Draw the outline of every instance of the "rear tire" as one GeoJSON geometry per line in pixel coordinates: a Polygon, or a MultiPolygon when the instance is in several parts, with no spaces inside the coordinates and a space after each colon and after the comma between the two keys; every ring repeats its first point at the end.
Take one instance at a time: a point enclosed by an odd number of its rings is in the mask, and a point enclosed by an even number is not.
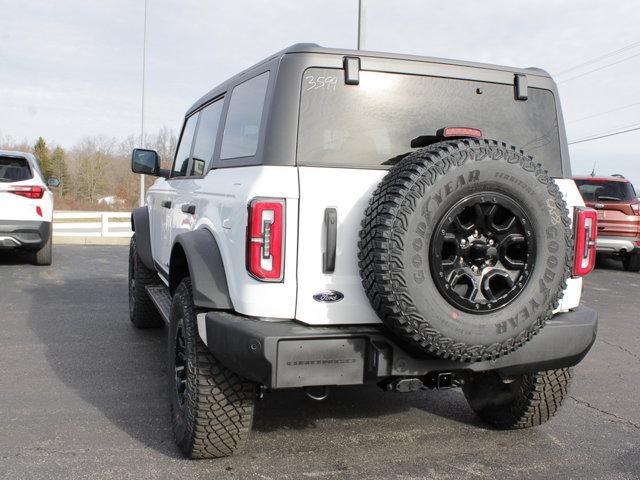
{"type": "Polygon", "coordinates": [[[227,369],[217,361],[199,337],[190,279],[185,277],[176,289],[172,303],[168,341],[172,420],[175,442],[187,458],[198,459],[227,457],[241,450],[250,434],[253,419],[256,385],[227,369]]]}
{"type": "Polygon", "coordinates": [[[161,285],[160,281],[156,272],[147,268],[143,263],[137,253],[135,233],[131,238],[129,256],[129,306],[130,320],[136,328],[144,329],[161,327],[164,323],[159,313],[146,291],[146,286],[154,286],[161,285]]]}
{"type": "Polygon", "coordinates": [[[536,372],[518,376],[508,383],[496,373],[492,372],[475,376],[463,388],[464,394],[475,413],[484,421],[497,429],[522,429],[540,425],[550,419],[558,410],[564,398],[567,394],[572,372],[569,368],[536,372]]]}
{"type": "Polygon", "coordinates": [[[46,266],[51,265],[52,261],[52,235],[51,230],[47,239],[43,247],[39,250],[35,252],[35,264],[39,266],[46,266]]]}
{"type": "Polygon", "coordinates": [[[624,255],[622,259],[623,266],[626,271],[636,272],[640,271],[640,254],[636,253],[630,253],[624,255]]]}

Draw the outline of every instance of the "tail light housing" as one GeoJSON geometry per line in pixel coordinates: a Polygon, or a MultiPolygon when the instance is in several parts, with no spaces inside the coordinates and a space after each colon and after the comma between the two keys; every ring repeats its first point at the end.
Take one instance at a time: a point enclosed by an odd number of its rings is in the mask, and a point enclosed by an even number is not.
{"type": "Polygon", "coordinates": [[[284,217],[285,203],[284,199],[255,199],[249,203],[247,238],[247,269],[251,276],[261,281],[270,282],[279,282],[283,280],[284,245],[284,217]]]}
{"type": "Polygon", "coordinates": [[[640,216],[640,203],[636,203],[630,205],[633,212],[635,216],[640,216]]]}
{"type": "Polygon", "coordinates": [[[32,199],[40,199],[43,197],[45,189],[40,186],[15,185],[8,188],[7,192],[27,198],[32,199]]]}
{"type": "Polygon", "coordinates": [[[575,227],[575,249],[573,273],[575,277],[585,276],[593,270],[595,264],[596,254],[597,220],[597,215],[595,210],[588,208],[579,207],[575,209],[574,221],[575,227]]]}

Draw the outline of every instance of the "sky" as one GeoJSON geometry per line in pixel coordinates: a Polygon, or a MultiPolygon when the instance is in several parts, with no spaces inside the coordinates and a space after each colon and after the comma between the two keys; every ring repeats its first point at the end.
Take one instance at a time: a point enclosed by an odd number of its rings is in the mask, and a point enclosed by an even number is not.
{"type": "MultiPolygon", "coordinates": [[[[498,0],[445,2],[428,0],[366,0],[365,49],[450,58],[524,67],[534,66],[546,69],[557,80],[569,141],[630,125],[640,125],[640,45],[577,69],[566,69],[640,41],[640,12],[635,1],[508,1],[498,0]]],[[[144,0],[0,1],[0,135],[32,141],[39,136],[68,148],[85,136],[106,134],[120,139],[140,132],[141,89],[144,0]]],[[[358,0],[193,0],[173,1],[149,0],[148,23],[148,61],[146,99],[146,130],[152,132],[165,125],[178,132],[185,111],[200,96],[230,76],[294,42],[313,42],[327,47],[356,48],[358,0]]],[[[597,174],[622,173],[640,187],[640,131],[570,146],[574,174],[589,173],[595,162],[597,174]]]]}

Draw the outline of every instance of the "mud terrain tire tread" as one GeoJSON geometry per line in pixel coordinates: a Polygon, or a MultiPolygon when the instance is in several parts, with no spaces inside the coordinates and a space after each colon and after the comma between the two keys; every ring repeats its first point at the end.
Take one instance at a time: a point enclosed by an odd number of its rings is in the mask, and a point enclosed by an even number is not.
{"type": "Polygon", "coordinates": [[[511,384],[502,385],[511,391],[507,394],[510,401],[495,401],[498,397],[491,398],[500,387],[496,382],[501,382],[497,374],[491,374],[490,379],[482,375],[464,388],[464,392],[471,407],[481,419],[497,429],[522,429],[541,425],[553,417],[560,407],[568,391],[572,375],[572,369],[568,368],[544,371],[523,375],[511,384]]]}
{"type": "Polygon", "coordinates": [[[163,326],[164,322],[152,301],[146,291],[146,286],[152,286],[161,285],[161,282],[156,272],[147,268],[142,261],[137,253],[136,238],[134,233],[130,241],[129,260],[129,276],[134,275],[135,281],[134,291],[130,293],[130,319],[135,327],[141,329],[158,328],[163,326]]]}
{"type": "Polygon", "coordinates": [[[171,406],[175,440],[182,452],[188,457],[194,459],[220,458],[229,456],[242,449],[251,431],[256,393],[256,385],[231,371],[219,363],[200,339],[197,331],[195,309],[193,302],[191,280],[187,277],[179,284],[174,295],[171,313],[171,325],[169,329],[170,381],[173,382],[173,350],[171,346],[175,335],[175,322],[181,317],[183,321],[184,336],[187,346],[187,386],[183,407],[179,406],[173,383],[171,406]]]}

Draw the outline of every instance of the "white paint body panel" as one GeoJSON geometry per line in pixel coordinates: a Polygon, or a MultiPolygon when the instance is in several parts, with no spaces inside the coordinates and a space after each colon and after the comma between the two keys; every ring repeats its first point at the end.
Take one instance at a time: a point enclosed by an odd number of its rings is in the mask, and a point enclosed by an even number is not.
{"type": "MultiPolygon", "coordinates": [[[[151,208],[152,246],[154,261],[167,267],[174,239],[180,233],[200,228],[208,229],[217,240],[225,268],[230,296],[235,310],[244,315],[277,319],[296,319],[309,325],[337,325],[381,323],[365,295],[360,278],[357,257],[358,234],[365,209],[374,189],[387,172],[382,170],[261,166],[211,170],[203,179],[158,180],[148,191],[147,200],[151,208]],[[246,233],[249,202],[256,197],[285,198],[285,247],[284,280],[280,283],[261,282],[251,277],[246,270],[246,233]],[[329,207],[336,208],[338,215],[336,263],[334,273],[326,274],[322,272],[322,260],[325,247],[324,211],[329,207]],[[345,296],[341,301],[330,303],[316,302],[312,296],[326,290],[338,290],[345,296]],[[184,203],[195,204],[196,215],[185,214],[180,209],[184,203]],[[170,209],[161,207],[161,202],[167,200],[173,202],[170,209]]],[[[558,312],[578,306],[582,287],[582,279],[571,279],[558,312]]],[[[562,179],[557,181],[570,207],[584,205],[573,180],[562,179]]]]}
{"type": "MultiPolygon", "coordinates": [[[[357,246],[360,224],[371,194],[387,171],[377,170],[299,167],[300,187],[300,220],[298,268],[298,291],[296,319],[304,323],[314,325],[335,325],[380,323],[380,320],[370,305],[361,282],[357,260],[357,246]],[[336,265],[334,274],[323,274],[322,269],[322,254],[324,250],[324,210],[329,207],[336,207],[338,216],[336,265]],[[326,290],[336,290],[345,295],[339,302],[323,303],[314,300],[313,295],[326,290]]],[[[556,311],[565,311],[579,305],[582,288],[582,279],[572,279],[568,281],[563,300],[556,311]]],[[[556,180],[569,206],[571,218],[574,206],[585,206],[574,182],[570,179],[560,179],[556,180]]]]}
{"type": "Polygon", "coordinates": [[[300,230],[299,235],[297,319],[308,324],[349,324],[380,323],[379,318],[370,305],[360,279],[357,256],[360,225],[368,202],[375,188],[387,172],[382,170],[299,167],[300,187],[300,230]],[[335,273],[329,274],[322,273],[322,257],[325,247],[324,211],[329,207],[335,207],[338,217],[335,273]],[[341,301],[330,303],[322,303],[314,300],[313,295],[326,290],[337,290],[345,296],[341,301]]]}
{"type": "MultiPolygon", "coordinates": [[[[571,219],[573,223],[574,207],[584,207],[585,205],[581,195],[575,183],[572,179],[555,179],[556,183],[561,191],[564,199],[568,206],[571,219]]],[[[564,296],[555,312],[564,311],[575,308],[579,305],[582,291],[582,278],[570,278],[567,282],[567,287],[564,292],[564,296]]]]}
{"type": "Polygon", "coordinates": [[[32,171],[33,178],[26,180],[11,182],[0,182],[0,220],[18,221],[22,220],[27,221],[42,221],[51,222],[53,213],[53,195],[44,181],[33,157],[30,154],[26,159],[32,171]],[[30,199],[5,191],[10,188],[19,185],[26,186],[40,186],[44,188],[44,193],[42,199],[30,199]],[[42,217],[35,212],[38,205],[42,211],[42,217]]]}
{"type": "Polygon", "coordinates": [[[200,228],[208,229],[217,240],[225,269],[229,292],[235,311],[244,315],[288,319],[295,318],[297,241],[298,227],[298,177],[296,167],[252,166],[250,167],[226,168],[212,170],[202,179],[187,179],[159,180],[148,190],[147,201],[151,208],[150,224],[152,239],[152,253],[155,261],[164,266],[168,265],[172,246],[177,235],[184,232],[200,228]],[[256,197],[285,198],[285,262],[283,283],[260,282],[249,275],[246,268],[246,232],[249,202],[256,197]],[[183,213],[181,208],[184,203],[196,205],[196,215],[183,213]],[[170,200],[172,204],[170,209],[161,207],[161,201],[170,200]]]}

